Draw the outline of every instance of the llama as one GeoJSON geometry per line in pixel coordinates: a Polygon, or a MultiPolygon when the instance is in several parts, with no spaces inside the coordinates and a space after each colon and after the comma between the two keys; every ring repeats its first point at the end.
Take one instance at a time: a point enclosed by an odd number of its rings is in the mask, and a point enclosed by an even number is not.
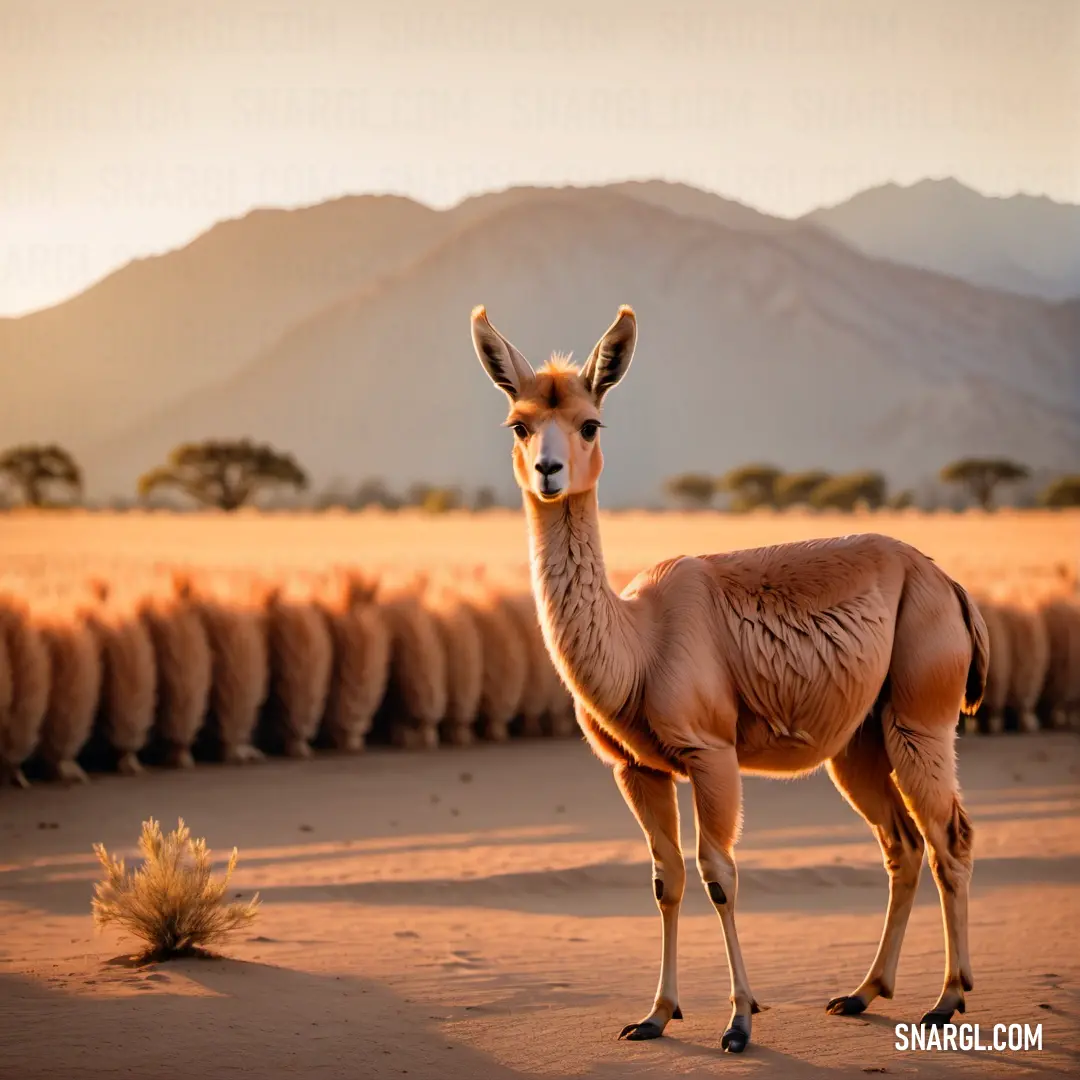
{"type": "Polygon", "coordinates": [[[330,627],[333,643],[333,667],[320,740],[348,753],[357,753],[365,750],[365,741],[377,710],[386,692],[390,666],[390,633],[364,582],[354,580],[347,572],[338,571],[324,586],[318,600],[330,627]]]}
{"type": "Polygon", "coordinates": [[[523,644],[527,662],[526,675],[518,711],[519,715],[511,724],[511,732],[516,736],[534,738],[544,735],[544,720],[553,695],[547,669],[551,666],[537,618],[535,603],[530,593],[521,593],[515,590],[504,592],[503,604],[523,644]]]}
{"type": "Polygon", "coordinates": [[[394,578],[380,577],[375,596],[390,633],[391,648],[390,669],[386,695],[376,716],[374,731],[387,728],[391,744],[406,749],[435,749],[439,741],[439,723],[446,715],[449,691],[446,653],[435,617],[422,604],[424,583],[418,575],[394,578]]]}
{"type": "Polygon", "coordinates": [[[207,715],[212,683],[212,656],[209,639],[197,605],[192,598],[192,582],[188,575],[178,572],[172,575],[171,589],[167,594],[146,596],[140,603],[139,610],[153,646],[158,674],[155,729],[161,760],[170,767],[185,769],[195,765],[192,750],[207,715]]]}
{"type": "Polygon", "coordinates": [[[47,711],[51,681],[50,655],[28,603],[14,597],[0,596],[0,784],[22,787],[29,786],[21,767],[36,749],[47,711]]]}
{"type": "Polygon", "coordinates": [[[1038,605],[1015,588],[998,589],[994,598],[1010,642],[1011,663],[1006,698],[1005,729],[1032,732],[1041,729],[1036,709],[1050,663],[1050,640],[1042,612],[1038,605]]]}
{"type": "Polygon", "coordinates": [[[326,709],[334,658],[334,643],[331,629],[323,613],[299,584],[290,582],[286,588],[276,584],[263,591],[261,606],[266,615],[270,679],[268,698],[264,705],[263,735],[268,748],[294,758],[308,758],[313,753],[311,744],[317,734],[326,709]]]}
{"type": "Polygon", "coordinates": [[[734,849],[741,821],[741,771],[794,777],[824,765],[843,796],[867,821],[880,844],[891,884],[884,929],[872,966],[858,988],[826,1005],[829,1014],[860,1014],[877,996],[892,997],[899,953],[918,882],[925,844],[940,897],[947,946],[943,992],[921,1023],[942,1026],[959,1010],[973,984],[968,944],[968,902],[974,831],[961,799],[954,756],[958,713],[977,709],[985,683],[988,643],[983,619],[965,590],[918,550],[877,533],[817,540],[714,555],[671,558],[638,575],[618,596],[610,588],[601,551],[597,491],[603,460],[599,439],[603,398],[627,373],[637,340],[634,310],[624,305],[581,369],[557,355],[538,371],[492,326],[482,305],[471,313],[472,342],[481,364],[509,401],[512,459],[528,525],[532,582],[548,651],[575,698],[577,720],[596,755],[613,767],[617,783],[648,841],[662,929],[661,972],[652,1011],[619,1034],[634,1040],[657,1038],[680,1013],[675,942],[685,879],[675,781],[690,781],[696,811],[698,873],[723,926],[731,983],[732,1016],[720,1042],[728,1053],[745,1050],[758,1004],[751,990],[736,931],[737,876],[734,849]]]}
{"type": "Polygon", "coordinates": [[[102,688],[103,670],[98,640],[84,617],[79,614],[74,603],[69,600],[63,607],[57,601],[43,616],[40,626],[41,637],[49,653],[51,680],[47,704],[36,753],[50,776],[67,784],[87,782],[89,778],[76,759],[91,737],[102,688]]]}
{"type": "Polygon", "coordinates": [[[447,658],[447,695],[446,714],[439,726],[442,741],[451,745],[464,746],[473,743],[483,687],[483,650],[480,630],[469,606],[446,580],[428,582],[423,602],[432,615],[447,658]]]}
{"type": "Polygon", "coordinates": [[[989,734],[998,734],[1005,731],[1005,714],[1010,689],[1013,663],[1013,646],[1009,618],[999,605],[981,597],[977,597],[977,602],[987,628],[989,647],[988,671],[978,717],[965,717],[965,730],[971,732],[982,730],[989,734]]]}
{"type": "Polygon", "coordinates": [[[254,744],[257,723],[270,686],[269,649],[265,620],[257,601],[257,588],[249,584],[246,595],[242,588],[212,589],[204,579],[192,594],[205,629],[211,652],[211,687],[209,701],[209,721],[202,729],[202,740],[228,764],[241,765],[263,762],[265,755],[254,744]]]}
{"type": "Polygon", "coordinates": [[[511,616],[498,592],[485,580],[475,578],[460,584],[459,590],[472,613],[481,637],[483,665],[478,733],[483,741],[504,742],[510,737],[510,725],[520,709],[528,675],[528,658],[526,644],[516,629],[511,616]]]}
{"type": "Polygon", "coordinates": [[[158,687],[158,673],[153,643],[132,595],[119,595],[106,581],[95,579],[88,583],[96,604],[79,608],[95,638],[102,665],[102,682],[95,731],[83,754],[92,764],[113,759],[118,773],[135,777],[144,771],[139,756],[149,741],[155,716],[158,687]]]}
{"type": "Polygon", "coordinates": [[[1049,727],[1056,728],[1080,727],[1080,603],[1068,595],[1049,596],[1043,603],[1042,611],[1049,643],[1049,659],[1046,676],[1040,696],[1039,707],[1049,727]]]}

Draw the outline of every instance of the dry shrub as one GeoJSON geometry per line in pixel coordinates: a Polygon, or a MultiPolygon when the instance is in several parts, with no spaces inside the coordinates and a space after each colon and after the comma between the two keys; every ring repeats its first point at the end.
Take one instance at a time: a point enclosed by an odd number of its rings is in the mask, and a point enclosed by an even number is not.
{"type": "Polygon", "coordinates": [[[508,737],[510,723],[518,713],[528,676],[528,651],[526,643],[516,626],[513,617],[493,588],[481,582],[464,584],[462,594],[471,608],[481,637],[483,656],[483,679],[480,706],[479,732],[481,737],[493,741],[505,741],[508,737]]]}
{"type": "Polygon", "coordinates": [[[472,610],[445,580],[430,585],[424,599],[425,605],[432,615],[447,658],[447,707],[441,730],[443,740],[454,745],[467,745],[473,740],[475,723],[479,712],[483,678],[483,657],[481,636],[472,610]]]}
{"type": "Polygon", "coordinates": [[[269,682],[268,648],[264,621],[250,592],[240,587],[230,590],[219,584],[211,593],[209,583],[200,581],[196,586],[199,613],[206,631],[211,653],[210,722],[204,729],[224,761],[234,764],[262,761],[263,755],[253,743],[261,708],[268,694],[269,682]]]}
{"type": "Polygon", "coordinates": [[[1012,659],[1007,697],[1007,718],[1013,721],[1021,731],[1034,731],[1040,729],[1036,709],[1049,664],[1050,656],[1049,635],[1039,607],[1030,600],[1013,592],[1000,606],[1009,634],[1012,659]]]}
{"type": "Polygon", "coordinates": [[[97,638],[82,615],[70,604],[66,608],[54,607],[42,619],[40,628],[43,641],[49,654],[51,674],[49,697],[38,743],[37,754],[55,778],[67,782],[85,782],[88,778],[76,759],[90,738],[101,695],[103,676],[101,652],[97,638]]]}
{"type": "Polygon", "coordinates": [[[239,854],[234,847],[223,877],[213,880],[211,854],[204,839],[193,840],[181,818],[175,831],[165,836],[154,818],[144,822],[138,846],[144,863],[132,873],[126,870],[124,860],[111,857],[100,843],[92,847],[106,874],[96,885],[92,906],[94,922],[99,929],[115,923],[143,942],[145,947],[139,958],[144,961],[191,955],[226,938],[232,932],[251,923],[258,913],[258,893],[248,904],[223,902],[239,854]]]}
{"type": "Polygon", "coordinates": [[[446,714],[448,696],[447,658],[434,617],[422,604],[421,599],[426,583],[420,576],[396,580],[387,578],[380,581],[377,596],[380,610],[391,634],[391,660],[387,694],[378,714],[393,744],[410,748],[431,748],[438,745],[438,723],[446,714]]]}
{"type": "Polygon", "coordinates": [[[102,660],[102,685],[97,720],[98,736],[118,755],[117,770],[126,774],[137,774],[143,770],[138,755],[148,742],[155,715],[157,674],[153,646],[148,632],[130,598],[117,596],[101,581],[93,581],[90,589],[99,601],[95,606],[84,610],[87,624],[95,636],[102,660]]]}
{"type": "Polygon", "coordinates": [[[1064,728],[1071,724],[1080,725],[1080,603],[1069,595],[1050,596],[1042,606],[1043,620],[1047,630],[1049,646],[1049,658],[1046,677],[1039,698],[1039,711],[1051,727],[1064,728]]]}
{"type": "Polygon", "coordinates": [[[339,574],[322,589],[319,601],[330,628],[333,650],[333,666],[323,723],[322,735],[335,747],[350,752],[357,752],[363,749],[376,712],[386,692],[390,666],[390,632],[380,612],[364,589],[356,587],[348,575],[339,574]]]}
{"type": "Polygon", "coordinates": [[[326,706],[334,653],[330,629],[321,610],[297,589],[280,586],[269,590],[265,599],[270,665],[270,694],[267,704],[265,733],[269,747],[293,757],[308,757],[326,706]]]}
{"type": "Polygon", "coordinates": [[[0,775],[4,782],[27,786],[21,767],[36,747],[47,709],[50,686],[49,654],[25,601],[10,597],[0,597],[0,775]]]}
{"type": "Polygon", "coordinates": [[[166,763],[172,766],[186,768],[194,764],[192,749],[207,716],[212,682],[212,656],[206,629],[193,599],[190,578],[177,574],[170,595],[148,597],[139,608],[154,649],[158,674],[157,710],[155,732],[158,741],[164,746],[166,763]]]}

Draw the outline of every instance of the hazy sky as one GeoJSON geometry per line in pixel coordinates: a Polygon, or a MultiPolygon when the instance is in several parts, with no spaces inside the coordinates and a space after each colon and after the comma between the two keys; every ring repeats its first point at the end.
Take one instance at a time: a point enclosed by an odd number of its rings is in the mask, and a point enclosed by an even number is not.
{"type": "Polygon", "coordinates": [[[885,181],[951,175],[987,194],[1027,192],[1080,203],[1080,0],[543,0],[13,0],[0,0],[0,314],[17,313],[64,298],[130,258],[180,245],[215,221],[261,205],[298,205],[349,192],[395,191],[442,206],[472,192],[521,182],[556,183],[659,177],[689,182],[789,217],[885,181]]]}

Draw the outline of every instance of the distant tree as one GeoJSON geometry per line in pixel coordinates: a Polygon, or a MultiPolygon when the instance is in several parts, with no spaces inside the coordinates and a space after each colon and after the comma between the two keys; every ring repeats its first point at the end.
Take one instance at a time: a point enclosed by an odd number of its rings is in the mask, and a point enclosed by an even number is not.
{"type": "Polygon", "coordinates": [[[686,473],[671,477],[665,483],[665,490],[668,495],[681,505],[703,509],[711,503],[716,491],[716,481],[710,476],[694,473],[686,473]]]}
{"type": "Polygon", "coordinates": [[[888,498],[885,505],[890,509],[895,510],[903,510],[912,507],[915,503],[915,496],[913,491],[909,489],[905,489],[888,498]]]}
{"type": "Polygon", "coordinates": [[[809,504],[811,495],[816,488],[831,478],[831,474],[821,470],[808,470],[779,475],[773,483],[773,493],[777,506],[783,508],[806,504],[809,504]]]}
{"type": "Polygon", "coordinates": [[[1024,479],[1029,476],[1029,469],[1007,459],[990,459],[964,458],[949,464],[941,470],[940,477],[943,482],[964,486],[983,510],[992,509],[994,490],[999,484],[1024,479]]]}
{"type": "Polygon", "coordinates": [[[403,498],[403,505],[407,507],[423,507],[430,493],[434,488],[434,486],[425,482],[415,482],[408,487],[403,498]]]}
{"type": "Polygon", "coordinates": [[[325,510],[348,507],[350,502],[350,496],[346,482],[341,479],[337,479],[328,484],[314,499],[312,505],[315,510],[325,510]]]}
{"type": "Polygon", "coordinates": [[[357,488],[350,501],[350,506],[354,509],[361,510],[371,506],[378,506],[387,510],[395,510],[401,507],[401,499],[392,493],[382,481],[377,479],[369,479],[362,482],[357,488]]]}
{"type": "Polygon", "coordinates": [[[490,487],[485,486],[478,488],[473,497],[471,504],[471,509],[475,511],[482,511],[493,508],[497,505],[497,498],[494,490],[490,487]]]}
{"type": "Polygon", "coordinates": [[[886,489],[886,481],[880,473],[869,471],[862,471],[833,477],[819,485],[812,493],[811,504],[820,509],[851,511],[861,504],[865,505],[872,509],[879,509],[885,501],[886,489]]]}
{"type": "Polygon", "coordinates": [[[58,486],[67,489],[70,495],[78,497],[82,490],[82,472],[70,453],[56,444],[40,445],[34,443],[13,447],[0,455],[0,473],[17,492],[25,504],[34,507],[50,506],[52,491],[58,486]]]}
{"type": "Polygon", "coordinates": [[[455,487],[447,487],[431,486],[427,491],[421,504],[421,508],[428,513],[442,513],[452,510],[461,508],[463,501],[461,490],[455,487]]]}
{"type": "Polygon", "coordinates": [[[283,485],[302,491],[308,487],[308,477],[290,454],[278,451],[266,444],[257,444],[247,439],[235,440],[214,440],[179,445],[169,456],[167,463],[143,475],[138,482],[139,495],[144,498],[161,487],[175,487],[205,505],[231,512],[250,502],[260,489],[283,485]]]}
{"type": "Polygon", "coordinates": [[[728,472],[717,482],[716,490],[729,493],[732,497],[731,508],[735,510],[748,510],[763,506],[776,506],[774,486],[782,471],[772,466],[756,463],[738,467],[728,472]]]}
{"type": "Polygon", "coordinates": [[[1041,505],[1054,508],[1080,507],[1080,474],[1070,474],[1062,477],[1048,485],[1040,494],[1038,500],[1041,505]]]}

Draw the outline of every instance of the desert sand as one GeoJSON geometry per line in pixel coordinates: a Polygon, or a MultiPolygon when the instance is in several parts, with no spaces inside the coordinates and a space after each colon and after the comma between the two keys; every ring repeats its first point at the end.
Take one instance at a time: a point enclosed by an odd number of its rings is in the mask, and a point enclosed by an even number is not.
{"type": "MultiPolygon", "coordinates": [[[[895,996],[857,1019],[826,1016],[825,1001],[856,986],[872,958],[884,913],[887,882],[875,841],[821,773],[793,783],[747,778],[739,905],[740,934],[754,992],[770,1009],[755,1018],[753,1043],[742,1057],[721,1054],[718,1041],[728,1016],[727,975],[720,925],[693,875],[684,908],[680,949],[683,1020],[654,1042],[618,1042],[619,1029],[648,1012],[658,972],[660,931],[645,844],[606,770],[578,740],[525,742],[422,754],[378,750],[353,759],[326,755],[302,764],[278,760],[245,771],[206,764],[190,774],[151,772],[140,778],[98,777],[89,787],[0,792],[0,1074],[12,1077],[390,1077],[457,1078],[772,1075],[785,1077],[891,1075],[1059,1076],[1080,1071],[1080,739],[1070,732],[961,739],[961,779],[977,832],[971,930],[975,980],[966,1018],[988,1030],[995,1023],[1042,1024],[1042,1052],[897,1052],[893,1025],[917,1020],[936,998],[944,966],[941,922],[933,882],[925,871],[908,933],[895,996]],[[142,819],[154,815],[169,829],[180,815],[223,859],[238,845],[237,894],[262,894],[261,916],[214,958],[130,967],[131,938],[92,930],[93,841],[132,856],[142,819]]],[[[682,786],[683,836],[692,863],[693,833],[688,790],[682,786]]]]}

